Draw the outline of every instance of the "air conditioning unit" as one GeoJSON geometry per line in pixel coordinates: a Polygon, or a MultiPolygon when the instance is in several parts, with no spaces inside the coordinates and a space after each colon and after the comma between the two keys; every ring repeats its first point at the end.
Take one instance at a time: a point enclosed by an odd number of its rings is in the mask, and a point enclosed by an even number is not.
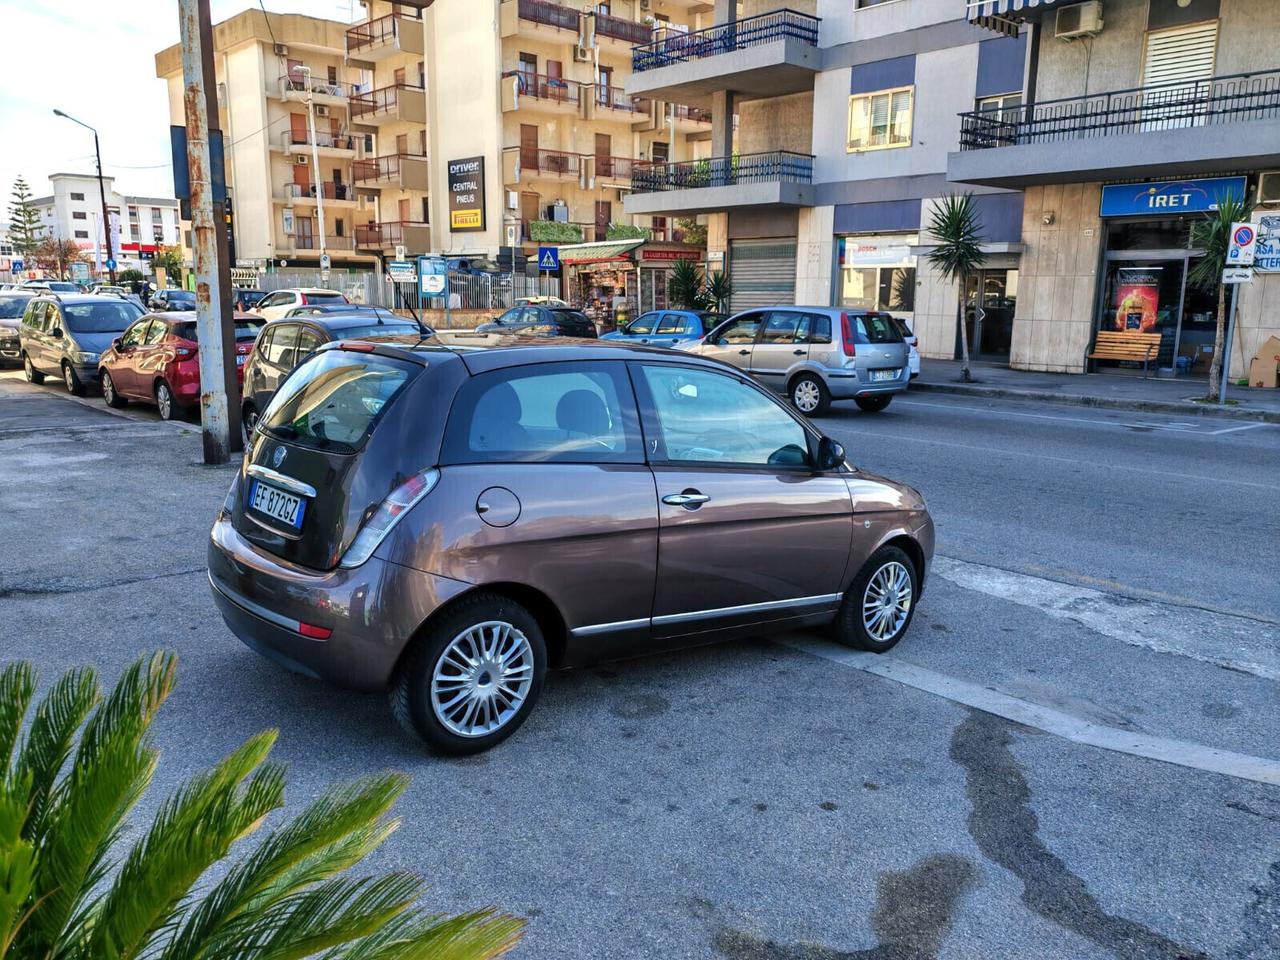
{"type": "Polygon", "coordinates": [[[295,165],[307,165],[310,161],[307,155],[300,154],[294,156],[294,161],[295,165]]]}
{"type": "Polygon", "coordinates": [[[519,194],[515,191],[507,191],[506,198],[506,208],[509,210],[518,210],[520,205],[519,200],[519,194]]]}
{"type": "Polygon", "coordinates": [[[593,62],[593,59],[591,47],[579,44],[574,45],[574,61],[584,63],[593,62]]]}
{"type": "Polygon", "coordinates": [[[1267,206],[1280,206],[1280,171],[1262,172],[1259,177],[1258,198],[1258,203],[1267,206]]]}
{"type": "Polygon", "coordinates": [[[285,44],[275,43],[273,49],[274,54],[278,56],[284,57],[288,55],[288,49],[285,44]]]}
{"type": "Polygon", "coordinates": [[[1058,9],[1056,16],[1054,37],[1058,39],[1068,40],[1100,33],[1103,28],[1102,4],[1100,0],[1088,0],[1084,2],[1058,9]]]}
{"type": "Polygon", "coordinates": [[[322,118],[328,118],[330,114],[329,106],[323,105],[317,105],[315,108],[316,116],[322,118]]]}

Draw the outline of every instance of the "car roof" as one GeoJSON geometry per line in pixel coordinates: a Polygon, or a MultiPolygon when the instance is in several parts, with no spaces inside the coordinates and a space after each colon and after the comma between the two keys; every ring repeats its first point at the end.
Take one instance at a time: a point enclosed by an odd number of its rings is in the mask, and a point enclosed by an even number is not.
{"type": "Polygon", "coordinates": [[[55,294],[51,295],[47,294],[38,294],[40,299],[64,305],[71,304],[96,303],[105,303],[118,304],[125,302],[117,295],[108,294],[104,295],[94,294],[55,294]]]}
{"type": "Polygon", "coordinates": [[[461,349],[457,352],[470,372],[476,374],[492,370],[533,363],[575,361],[628,360],[642,359],[669,363],[693,364],[719,369],[723,364],[685,352],[618,341],[605,341],[592,339],[564,338],[531,341],[527,338],[511,337],[501,339],[481,349],[461,349]]]}
{"type": "MultiPolygon", "coordinates": [[[[416,321],[391,314],[379,315],[368,313],[348,314],[338,316],[328,315],[323,315],[306,318],[333,333],[349,327],[385,324],[402,324],[413,326],[416,321]]],[[[305,319],[301,317],[287,318],[296,320],[305,319]]]]}
{"type": "MultiPolygon", "coordinates": [[[[193,310],[185,310],[183,311],[168,311],[161,313],[148,313],[146,316],[172,322],[180,322],[195,321],[197,317],[197,312],[193,310]]],[[[234,311],[234,320],[245,320],[265,323],[262,318],[253,313],[241,311],[234,311]]],[[[119,298],[109,298],[117,301],[119,298]]]]}
{"type": "Polygon", "coordinates": [[[386,308],[367,304],[348,304],[311,304],[292,308],[286,316],[292,319],[307,316],[321,316],[326,314],[357,313],[367,314],[374,313],[392,314],[390,310],[386,308]]]}
{"type": "Polygon", "coordinates": [[[297,288],[283,288],[277,291],[271,292],[286,292],[306,294],[319,294],[344,295],[342,291],[324,288],[311,288],[299,287],[297,288]]]}

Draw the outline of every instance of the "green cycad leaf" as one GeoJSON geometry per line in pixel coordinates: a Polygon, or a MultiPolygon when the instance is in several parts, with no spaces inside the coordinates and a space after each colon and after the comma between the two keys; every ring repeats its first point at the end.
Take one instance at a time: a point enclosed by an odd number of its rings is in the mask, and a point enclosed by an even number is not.
{"type": "Polygon", "coordinates": [[[17,762],[17,770],[30,776],[32,784],[30,810],[22,835],[28,839],[41,835],[50,796],[56,779],[70,753],[76,733],[100,698],[100,692],[95,673],[88,668],[69,671],[53,685],[38,707],[17,762]]]}
{"type": "Polygon", "coordinates": [[[0,777],[7,772],[21,729],[22,723],[34,694],[36,683],[35,669],[30,662],[16,662],[7,666],[0,674],[0,777]]]}
{"type": "Polygon", "coordinates": [[[356,943],[327,953],[321,960],[485,960],[503,955],[514,947],[522,934],[525,923],[522,919],[485,910],[447,918],[408,915],[398,918],[376,933],[356,943]]]}
{"type": "Polygon", "coordinates": [[[8,950],[31,908],[35,881],[36,850],[33,844],[22,838],[22,830],[27,814],[30,783],[29,777],[0,777],[0,957],[8,956],[8,950]]]}
{"type": "Polygon", "coordinates": [[[927,256],[931,265],[948,281],[963,280],[981,265],[985,257],[981,247],[983,243],[975,201],[971,194],[952,194],[944,197],[935,204],[929,228],[935,247],[927,256]]]}

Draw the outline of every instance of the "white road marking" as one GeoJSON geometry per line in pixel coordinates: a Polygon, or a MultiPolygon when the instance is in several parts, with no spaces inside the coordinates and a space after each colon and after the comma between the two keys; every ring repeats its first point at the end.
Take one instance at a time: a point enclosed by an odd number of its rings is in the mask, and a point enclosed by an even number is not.
{"type": "Polygon", "coordinates": [[[949,404],[918,400],[899,400],[907,405],[993,414],[1002,417],[1012,417],[1085,424],[1133,428],[1159,429],[1204,436],[1211,436],[1268,426],[1265,422],[1251,422],[1247,424],[1216,430],[1204,429],[1213,426],[1211,422],[1192,423],[1187,422],[1133,421],[1038,414],[1007,410],[1002,408],[998,410],[961,404],[949,404]]]}
{"type": "Polygon", "coordinates": [[[1258,428],[1269,425],[1261,422],[1253,422],[1241,425],[1213,431],[1208,435],[1218,435],[1258,428]]]}
{"type": "Polygon", "coordinates": [[[889,656],[883,656],[852,650],[833,643],[796,635],[777,641],[785,646],[929,693],[1063,738],[1072,742],[1264,784],[1280,785],[1280,761],[1222,750],[1191,742],[1133,732],[1096,723],[1063,711],[1033,703],[978,684],[956,678],[889,656]]]}
{"type": "Polygon", "coordinates": [[[958,586],[1034,609],[1050,617],[1075,622],[1095,632],[1131,646],[1174,655],[1280,682],[1280,630],[1270,629],[1255,620],[1152,601],[1136,600],[1080,585],[1065,583],[946,557],[935,557],[932,573],[958,586]]]}

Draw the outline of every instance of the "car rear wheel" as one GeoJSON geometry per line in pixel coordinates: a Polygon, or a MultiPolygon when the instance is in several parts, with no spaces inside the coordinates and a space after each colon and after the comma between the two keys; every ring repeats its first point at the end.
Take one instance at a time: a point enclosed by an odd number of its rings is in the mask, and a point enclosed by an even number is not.
{"type": "Polygon", "coordinates": [[[181,408],[174,398],[171,389],[164,380],[158,382],[155,388],[155,395],[156,405],[161,419],[168,421],[176,419],[181,415],[181,408]]]}
{"type": "Polygon", "coordinates": [[[463,755],[479,753],[505,740],[525,721],[540,693],[546,667],[545,641],[536,619],[522,606],[498,594],[479,594],[466,599],[440,617],[416,642],[395,680],[389,697],[397,721],[439,753],[463,755]]]}
{"type": "Polygon", "coordinates": [[[84,396],[85,392],[85,388],[83,383],[78,376],[71,364],[63,362],[63,381],[69,393],[78,397],[84,396]]]}
{"type": "Polygon", "coordinates": [[[125,406],[127,401],[118,394],[114,386],[114,382],[109,371],[102,371],[102,389],[104,399],[108,406],[115,408],[121,408],[125,406]]]}
{"type": "Polygon", "coordinates": [[[243,409],[242,414],[242,425],[246,443],[251,442],[253,433],[259,418],[259,414],[256,408],[253,404],[246,404],[243,409]]]}
{"type": "Polygon", "coordinates": [[[825,384],[820,378],[809,374],[804,374],[796,378],[791,384],[790,397],[794,407],[806,416],[820,416],[828,412],[831,402],[830,393],[825,384]]]}
{"type": "Polygon", "coordinates": [[[24,374],[28,382],[38,385],[44,383],[45,375],[35,369],[29,356],[24,353],[22,358],[23,362],[24,374]]]}
{"type": "Polygon", "coordinates": [[[880,395],[856,398],[855,401],[859,408],[865,412],[880,412],[884,410],[889,406],[892,399],[892,395],[891,394],[880,395]]]}
{"type": "Polygon", "coordinates": [[[871,556],[847,592],[836,620],[836,634],[839,641],[851,647],[877,653],[884,653],[896,645],[906,633],[914,613],[919,594],[918,574],[910,557],[897,546],[885,546],[871,556]]]}

